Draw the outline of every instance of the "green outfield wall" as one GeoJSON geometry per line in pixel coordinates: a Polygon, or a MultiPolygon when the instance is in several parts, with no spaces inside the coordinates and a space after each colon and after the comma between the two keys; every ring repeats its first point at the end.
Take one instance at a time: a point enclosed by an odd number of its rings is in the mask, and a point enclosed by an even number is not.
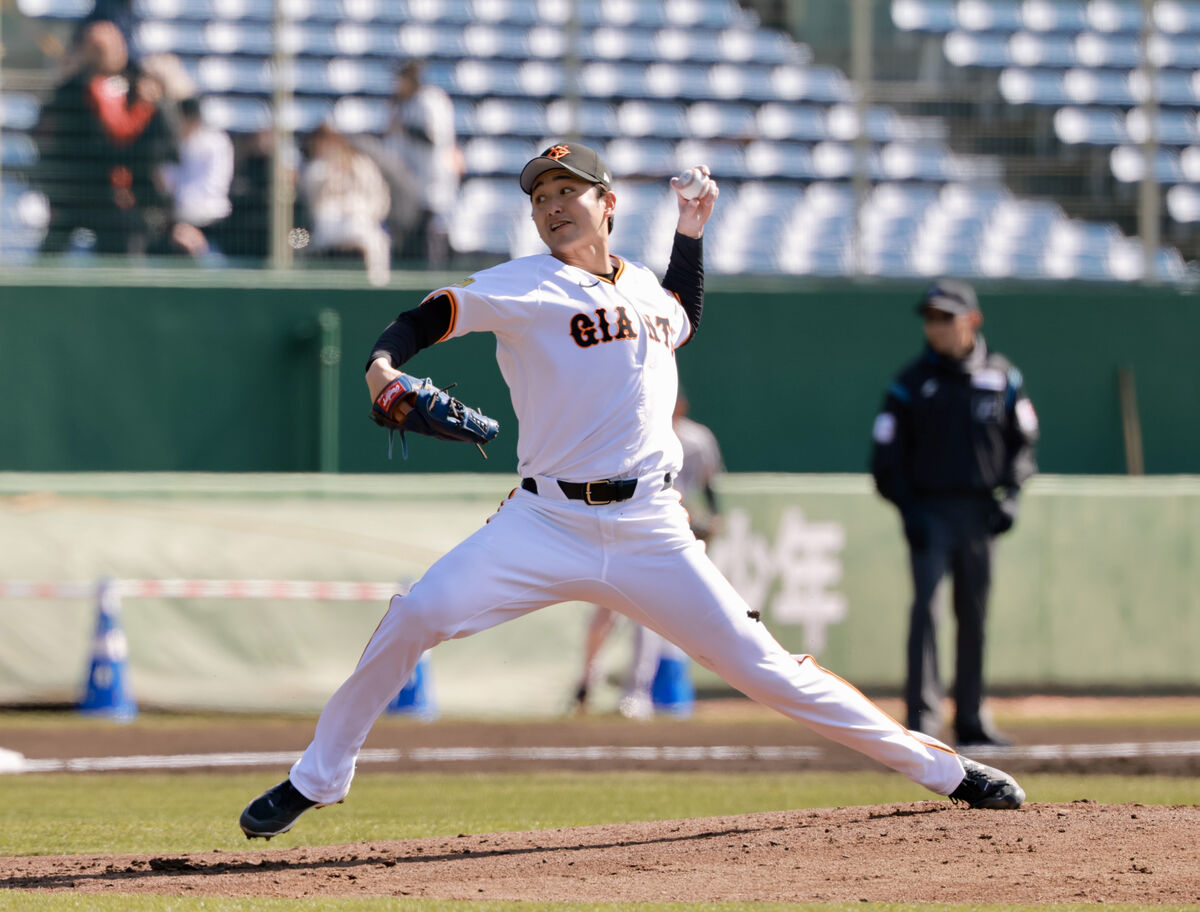
{"type": "MultiPolygon", "coordinates": [[[[136,284],[96,269],[29,279],[19,272],[0,276],[0,387],[4,392],[7,419],[0,423],[0,471],[154,471],[411,473],[437,471],[512,472],[515,464],[516,422],[494,361],[494,339],[478,335],[437,345],[410,362],[411,372],[430,376],[501,421],[502,430],[484,463],[473,449],[410,441],[410,460],[387,459],[384,433],[369,422],[361,370],[376,335],[397,312],[417,304],[426,290],[459,277],[442,275],[403,276],[388,290],[367,289],[358,274],[299,273],[280,280],[215,273],[140,273],[136,284]],[[338,334],[322,333],[321,317],[337,323],[338,334]]],[[[920,284],[711,279],[701,332],[677,357],[694,416],[715,428],[731,470],[741,472],[859,472],[865,468],[873,416],[890,376],[921,347],[921,328],[912,310],[920,284]]],[[[1171,289],[1043,284],[980,286],[987,338],[1021,367],[1043,423],[1042,470],[1062,474],[1118,474],[1127,470],[1117,372],[1132,376],[1147,473],[1200,473],[1200,360],[1193,351],[1200,336],[1200,299],[1171,289]]],[[[580,389],[581,409],[599,391],[580,389]]]]}
{"type": "MultiPolygon", "coordinates": [[[[116,579],[283,580],[407,583],[484,522],[516,482],[515,476],[494,474],[414,475],[381,482],[377,475],[0,474],[0,579],[64,582],[116,579]]],[[[993,687],[1007,691],[1200,691],[1200,478],[1039,477],[1027,491],[1016,530],[999,541],[985,675],[993,687]]],[[[823,663],[873,694],[899,692],[910,589],[898,520],[862,475],[729,474],[719,481],[725,521],[710,554],[778,639],[793,652],[811,652],[823,663]]],[[[386,606],[380,603],[140,598],[125,600],[122,614],[136,699],[147,705],[187,708],[317,710],[351,670],[386,606]]],[[[446,714],[550,715],[563,711],[578,679],[589,608],[570,602],[433,650],[432,671],[436,702],[446,714]]],[[[0,598],[0,703],[77,700],[91,659],[94,599],[0,598]]],[[[613,638],[603,661],[618,681],[627,666],[630,638],[627,630],[613,638]]],[[[718,690],[722,682],[696,668],[697,686],[718,690]]],[[[943,628],[943,666],[950,669],[950,624],[943,628]]],[[[616,686],[600,696],[615,708],[616,686]]]]}

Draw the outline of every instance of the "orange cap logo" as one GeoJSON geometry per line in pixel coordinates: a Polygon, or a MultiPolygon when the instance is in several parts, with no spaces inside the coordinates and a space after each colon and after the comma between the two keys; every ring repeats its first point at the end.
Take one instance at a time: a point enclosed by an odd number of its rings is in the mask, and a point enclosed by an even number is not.
{"type": "Polygon", "coordinates": [[[570,153],[570,148],[566,145],[557,145],[549,149],[544,156],[557,161],[570,153]]]}

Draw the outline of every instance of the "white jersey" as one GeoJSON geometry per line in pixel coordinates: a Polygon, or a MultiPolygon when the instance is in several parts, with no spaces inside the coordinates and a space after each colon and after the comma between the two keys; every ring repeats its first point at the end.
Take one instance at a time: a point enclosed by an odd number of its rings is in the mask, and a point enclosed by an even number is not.
{"type": "Polygon", "coordinates": [[[443,340],[485,330],[497,338],[497,362],[509,389],[519,425],[518,470],[522,476],[545,476],[573,482],[641,477],[658,472],[679,473],[683,453],[671,419],[679,386],[674,351],[689,338],[692,328],[678,299],[664,289],[650,269],[618,258],[615,279],[608,280],[544,254],[517,259],[480,272],[457,285],[436,290],[427,299],[445,294],[452,302],[451,324],[443,340]]]}

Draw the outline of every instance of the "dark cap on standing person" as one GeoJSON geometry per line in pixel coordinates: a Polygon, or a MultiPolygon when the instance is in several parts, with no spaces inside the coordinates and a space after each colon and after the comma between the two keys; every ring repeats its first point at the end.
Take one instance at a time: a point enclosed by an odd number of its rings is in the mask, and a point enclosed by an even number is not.
{"type": "Polygon", "coordinates": [[[943,278],[938,280],[925,291],[916,307],[917,314],[930,309],[956,315],[980,311],[976,293],[972,286],[963,281],[947,278],[943,278]]]}
{"type": "Polygon", "coordinates": [[[525,193],[531,194],[535,182],[539,176],[550,170],[563,169],[580,178],[595,184],[601,184],[607,189],[611,189],[612,180],[610,171],[596,151],[580,143],[564,142],[553,145],[525,165],[520,176],[520,186],[525,193]]]}

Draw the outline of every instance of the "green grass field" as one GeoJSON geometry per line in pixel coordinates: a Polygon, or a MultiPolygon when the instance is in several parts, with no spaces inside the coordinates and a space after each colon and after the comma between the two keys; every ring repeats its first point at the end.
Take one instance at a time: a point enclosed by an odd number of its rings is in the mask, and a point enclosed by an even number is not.
{"type": "MultiPolygon", "coordinates": [[[[725,815],[786,809],[926,800],[928,792],[888,773],[819,774],[594,773],[546,772],[535,774],[360,774],[345,805],[307,815],[300,830],[271,841],[269,848],[588,825],[629,821],[725,815]]],[[[181,853],[195,851],[265,849],[264,842],[247,843],[236,826],[236,817],[246,800],[278,778],[278,771],[207,774],[71,775],[47,774],[0,777],[0,855],[84,853],[181,853]]],[[[736,909],[736,904],[547,904],[379,899],[314,900],[220,899],[199,897],[43,895],[0,891],[0,910],[124,910],[153,912],[211,910],[346,910],[350,912],[401,909],[423,912],[518,912],[537,909],[573,912],[586,909],[657,912],[736,909]]],[[[1059,802],[1085,798],[1104,803],[1200,804],[1200,781],[1188,778],[1034,775],[1022,777],[1031,801],[1059,802]]],[[[921,906],[898,904],[757,904],[756,912],[857,909],[864,910],[951,909],[955,911],[1013,908],[987,905],[921,906]]],[[[1057,905],[1054,912],[1096,907],[1057,905]]]]}

